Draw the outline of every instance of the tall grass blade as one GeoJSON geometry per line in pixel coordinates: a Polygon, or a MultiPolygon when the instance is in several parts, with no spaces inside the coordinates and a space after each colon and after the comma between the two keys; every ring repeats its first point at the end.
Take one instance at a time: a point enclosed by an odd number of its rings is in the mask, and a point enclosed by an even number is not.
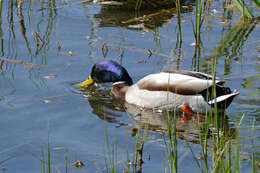
{"type": "Polygon", "coordinates": [[[177,173],[178,167],[177,163],[178,159],[177,154],[177,135],[176,123],[177,119],[176,116],[176,112],[174,109],[174,115],[172,120],[172,116],[168,110],[167,113],[167,123],[168,137],[168,141],[169,145],[168,148],[165,140],[165,142],[168,159],[170,170],[171,173],[175,172],[176,173],[177,173]]]}
{"type": "Polygon", "coordinates": [[[207,150],[208,139],[207,141],[209,130],[209,126],[210,122],[208,121],[209,119],[207,115],[206,118],[206,128],[203,132],[203,133],[201,133],[200,122],[199,116],[198,119],[198,130],[200,142],[201,148],[202,158],[204,162],[204,169],[205,173],[208,173],[208,169],[207,154],[208,151],[207,150]],[[204,133],[204,135],[202,134],[204,133]]]}
{"type": "Polygon", "coordinates": [[[49,134],[48,136],[48,144],[47,148],[48,152],[47,151],[47,156],[48,164],[47,162],[48,169],[48,173],[51,173],[51,153],[50,149],[51,151],[50,147],[49,134]]]}
{"type": "Polygon", "coordinates": [[[65,156],[65,173],[68,173],[68,153],[66,151],[65,156]]]}
{"type": "Polygon", "coordinates": [[[238,8],[242,13],[243,17],[247,17],[249,19],[253,19],[253,17],[254,17],[252,13],[246,5],[244,1],[245,0],[232,0],[236,5],[238,8]]]}
{"type": "MultiPolygon", "coordinates": [[[[106,147],[106,151],[108,156],[109,166],[109,167],[108,169],[107,163],[107,159],[105,156],[105,162],[107,170],[108,173],[110,170],[110,173],[116,173],[117,171],[117,146],[116,144],[112,145],[111,149],[110,146],[108,132],[106,124],[106,121],[104,121],[105,138],[106,147]]],[[[104,112],[104,119],[106,119],[106,112],[104,112]]]]}
{"type": "Polygon", "coordinates": [[[40,144],[41,151],[42,161],[42,172],[45,173],[46,169],[45,171],[45,157],[42,141],[40,144]]]}
{"type": "Polygon", "coordinates": [[[196,0],[195,3],[196,4],[195,9],[195,23],[193,27],[194,36],[195,38],[196,46],[200,45],[200,30],[203,22],[202,13],[202,0],[196,0]]]}
{"type": "Polygon", "coordinates": [[[181,24],[181,7],[180,0],[176,0],[175,5],[176,3],[177,12],[178,26],[178,31],[177,36],[178,34],[177,41],[180,46],[182,42],[181,24]]]}
{"type": "Polygon", "coordinates": [[[252,141],[251,139],[252,145],[251,143],[252,147],[251,151],[252,153],[252,155],[251,158],[252,156],[251,160],[252,168],[252,172],[255,173],[256,171],[256,165],[255,150],[254,140],[253,136],[254,138],[255,125],[255,121],[256,121],[254,117],[252,127],[252,136],[251,134],[252,138],[252,141]]]}
{"type": "Polygon", "coordinates": [[[260,8],[260,1],[258,0],[254,0],[255,4],[259,7],[257,8],[260,8]]]}
{"type": "Polygon", "coordinates": [[[136,5],[135,9],[136,11],[140,10],[142,4],[142,0],[136,0],[136,5]]]}

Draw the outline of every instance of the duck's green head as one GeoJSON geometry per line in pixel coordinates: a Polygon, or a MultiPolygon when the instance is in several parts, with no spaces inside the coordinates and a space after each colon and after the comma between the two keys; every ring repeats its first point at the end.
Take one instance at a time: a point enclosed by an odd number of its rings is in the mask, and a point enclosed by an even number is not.
{"type": "Polygon", "coordinates": [[[88,79],[76,85],[80,87],[85,87],[91,85],[95,83],[100,83],[113,82],[123,81],[129,85],[132,85],[133,83],[131,78],[128,73],[126,69],[117,63],[117,62],[109,60],[105,60],[95,64],[92,68],[91,73],[88,78],[88,79]]]}

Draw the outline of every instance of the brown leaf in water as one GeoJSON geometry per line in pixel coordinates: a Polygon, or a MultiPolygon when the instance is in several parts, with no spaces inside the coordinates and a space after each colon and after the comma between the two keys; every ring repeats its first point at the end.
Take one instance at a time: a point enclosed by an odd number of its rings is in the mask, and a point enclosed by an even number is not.
{"type": "Polygon", "coordinates": [[[82,161],[78,160],[76,161],[75,161],[73,165],[78,168],[82,168],[84,165],[84,163],[82,161]]]}
{"type": "Polygon", "coordinates": [[[57,48],[58,52],[62,51],[61,50],[61,46],[59,42],[58,41],[57,48]]]}

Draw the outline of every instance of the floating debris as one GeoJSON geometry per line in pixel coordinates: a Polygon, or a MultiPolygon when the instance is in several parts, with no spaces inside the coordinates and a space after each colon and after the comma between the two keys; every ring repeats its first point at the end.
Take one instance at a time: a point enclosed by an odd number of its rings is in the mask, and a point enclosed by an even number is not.
{"type": "Polygon", "coordinates": [[[213,9],[212,12],[213,13],[215,14],[219,12],[215,9],[213,9]]]}
{"type": "Polygon", "coordinates": [[[138,60],[137,63],[146,63],[146,61],[144,60],[138,60]]]}
{"type": "Polygon", "coordinates": [[[194,42],[189,45],[191,46],[196,46],[196,43],[194,42]]]}
{"type": "Polygon", "coordinates": [[[163,110],[161,109],[154,109],[153,112],[157,113],[161,113],[159,114],[163,113],[163,110]]]}
{"type": "Polygon", "coordinates": [[[41,101],[45,104],[48,104],[54,102],[51,100],[46,100],[48,99],[41,101]]]}
{"type": "Polygon", "coordinates": [[[68,51],[68,55],[73,56],[75,55],[75,53],[71,51],[68,51]]]}
{"type": "Polygon", "coordinates": [[[59,53],[61,50],[61,46],[59,42],[57,44],[57,49],[59,53]]]}
{"type": "Polygon", "coordinates": [[[149,59],[153,54],[153,50],[152,52],[149,48],[147,51],[147,52],[149,59]]]}
{"type": "Polygon", "coordinates": [[[73,165],[78,168],[82,168],[84,165],[84,163],[82,161],[78,160],[76,161],[75,161],[73,165]]]}
{"type": "Polygon", "coordinates": [[[220,21],[222,22],[218,22],[223,25],[227,25],[231,23],[231,21],[220,21]]]}
{"type": "Polygon", "coordinates": [[[131,131],[131,136],[136,136],[136,134],[138,130],[137,128],[132,128],[131,131]]]}
{"type": "Polygon", "coordinates": [[[129,160],[128,165],[133,166],[137,165],[132,161],[129,160]]]}
{"type": "Polygon", "coordinates": [[[151,160],[151,155],[149,153],[147,160],[151,160]]]}
{"type": "Polygon", "coordinates": [[[102,38],[101,37],[97,37],[93,38],[93,37],[86,35],[88,36],[85,36],[86,41],[87,40],[91,40],[91,42],[97,42],[98,40],[102,40],[102,38]]]}
{"type": "Polygon", "coordinates": [[[236,61],[239,61],[239,57],[234,57],[235,62],[236,61]]]}
{"type": "Polygon", "coordinates": [[[108,53],[108,47],[106,42],[104,42],[102,46],[102,50],[103,58],[105,59],[108,53]]]}
{"type": "Polygon", "coordinates": [[[54,78],[58,77],[57,76],[56,74],[52,73],[49,74],[49,75],[42,77],[47,80],[54,78]]]}
{"type": "Polygon", "coordinates": [[[203,160],[203,156],[199,154],[199,156],[198,154],[196,158],[199,160],[203,160]]]}
{"type": "Polygon", "coordinates": [[[127,168],[124,168],[123,173],[128,173],[128,172],[127,168]]]}
{"type": "Polygon", "coordinates": [[[237,7],[236,6],[232,4],[233,5],[228,5],[223,8],[225,8],[229,10],[237,9],[237,7]]]}
{"type": "Polygon", "coordinates": [[[6,167],[2,166],[1,170],[4,171],[6,171],[6,167]]]}

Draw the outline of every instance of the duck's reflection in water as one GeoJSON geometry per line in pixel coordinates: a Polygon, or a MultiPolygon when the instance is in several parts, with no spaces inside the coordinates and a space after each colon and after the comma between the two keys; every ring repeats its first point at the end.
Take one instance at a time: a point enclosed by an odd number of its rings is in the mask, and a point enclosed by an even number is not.
{"type": "Polygon", "coordinates": [[[118,124],[119,125],[124,125],[124,123],[120,123],[118,119],[124,115],[122,112],[124,112],[124,109],[123,102],[119,100],[113,98],[110,94],[110,89],[107,89],[107,87],[99,86],[100,87],[93,86],[89,86],[86,91],[83,91],[83,93],[86,93],[88,98],[89,103],[92,108],[92,110],[93,114],[97,115],[99,118],[105,120],[109,122],[118,124]]]}
{"type": "MultiPolygon", "coordinates": [[[[131,114],[138,123],[137,123],[139,127],[145,128],[149,130],[161,133],[167,132],[168,128],[168,115],[173,120],[174,114],[176,118],[176,123],[177,138],[190,142],[195,143],[199,143],[200,135],[204,136],[204,134],[208,133],[208,139],[214,133],[218,132],[219,134],[224,135],[228,138],[235,138],[237,134],[236,129],[229,124],[228,117],[222,113],[218,117],[218,123],[215,123],[215,119],[214,115],[210,115],[210,113],[206,114],[201,114],[193,115],[187,114],[181,111],[182,110],[155,112],[154,110],[137,108],[136,106],[125,103],[125,111],[131,114]],[[207,126],[209,127],[207,132],[207,126]]],[[[175,125],[172,120],[172,125],[175,125]]]]}
{"type": "Polygon", "coordinates": [[[227,116],[220,112],[217,119],[218,123],[216,123],[214,115],[210,115],[208,112],[208,115],[200,114],[194,115],[190,115],[178,110],[169,112],[163,111],[157,111],[150,109],[143,109],[114,98],[110,94],[110,90],[93,87],[89,87],[87,93],[88,91],[88,99],[89,103],[93,110],[92,112],[100,118],[106,121],[117,124],[117,126],[128,126],[127,122],[122,122],[122,118],[127,115],[136,121],[134,128],[142,128],[159,133],[163,133],[167,132],[168,124],[168,114],[173,118],[175,113],[176,117],[176,123],[177,137],[183,140],[194,143],[199,143],[200,137],[199,135],[205,135],[207,130],[207,123],[209,128],[208,135],[208,139],[214,133],[218,132],[220,136],[221,135],[225,135],[225,137],[229,139],[236,138],[237,134],[237,130],[230,124],[227,116]]]}

